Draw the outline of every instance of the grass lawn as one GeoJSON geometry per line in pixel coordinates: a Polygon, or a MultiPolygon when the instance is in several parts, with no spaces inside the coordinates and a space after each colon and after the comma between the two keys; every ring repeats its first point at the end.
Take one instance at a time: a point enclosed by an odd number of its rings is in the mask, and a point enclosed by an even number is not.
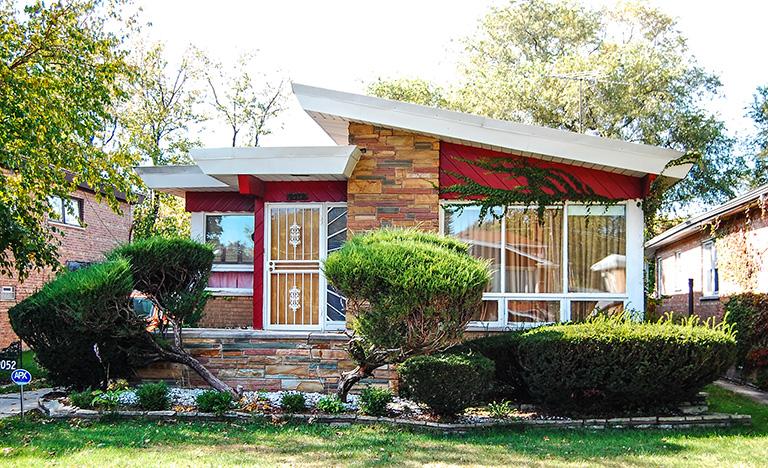
{"type": "Polygon", "coordinates": [[[593,465],[612,466],[765,466],[768,462],[768,408],[715,387],[710,387],[710,404],[714,411],[752,414],[754,428],[683,431],[642,430],[558,431],[542,429],[524,431],[492,430],[461,435],[447,435],[416,432],[386,427],[332,427],[324,425],[289,425],[210,423],[114,422],[36,421],[0,420],[0,463],[17,466],[64,465],[120,466],[189,465],[351,465],[519,465],[576,466],[593,465]]]}

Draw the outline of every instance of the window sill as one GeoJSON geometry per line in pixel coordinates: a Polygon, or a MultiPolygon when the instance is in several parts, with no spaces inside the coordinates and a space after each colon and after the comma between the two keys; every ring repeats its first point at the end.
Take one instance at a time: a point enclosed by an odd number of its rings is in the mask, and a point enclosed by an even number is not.
{"type": "Polygon", "coordinates": [[[700,301],[704,302],[711,301],[718,301],[720,300],[720,296],[718,295],[712,295],[708,296],[702,296],[700,297],[700,301]]]}
{"type": "Polygon", "coordinates": [[[78,225],[68,224],[66,223],[49,220],[48,219],[48,223],[55,226],[84,231],[85,227],[78,225]]]}
{"type": "Polygon", "coordinates": [[[211,267],[213,272],[253,272],[254,269],[253,264],[215,264],[211,267]]]}
{"type": "Polygon", "coordinates": [[[210,293],[213,296],[234,296],[249,297],[253,296],[253,289],[237,288],[206,288],[206,291],[210,293]]]}

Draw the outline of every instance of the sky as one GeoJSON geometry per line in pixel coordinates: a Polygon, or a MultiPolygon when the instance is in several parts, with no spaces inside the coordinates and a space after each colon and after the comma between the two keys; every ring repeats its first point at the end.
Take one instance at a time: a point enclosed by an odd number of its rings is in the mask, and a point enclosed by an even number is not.
{"type": "MultiPolygon", "coordinates": [[[[455,60],[461,50],[460,39],[474,33],[480,18],[493,6],[507,3],[499,0],[384,0],[267,1],[139,0],[146,19],[153,25],[145,30],[145,40],[165,42],[170,60],[180,56],[189,44],[193,44],[224,63],[233,63],[242,52],[258,50],[253,69],[275,77],[285,77],[294,82],[352,92],[365,92],[366,84],[380,77],[419,77],[443,84],[458,80],[455,60]]],[[[711,107],[723,117],[732,133],[748,133],[752,124],[743,116],[756,87],[768,83],[768,60],[764,60],[764,19],[768,13],[768,2],[749,0],[714,1],[710,0],[649,0],[651,4],[676,17],[681,31],[688,37],[690,49],[704,67],[718,74],[723,84],[722,95],[711,107]]],[[[271,126],[273,133],[259,139],[262,146],[330,145],[332,141],[301,109],[292,94],[288,93],[287,108],[271,126]]],[[[200,137],[204,146],[228,146],[231,136],[223,126],[208,122],[200,137]]],[[[597,6],[614,3],[608,0],[584,0],[588,4],[597,6]]]]}

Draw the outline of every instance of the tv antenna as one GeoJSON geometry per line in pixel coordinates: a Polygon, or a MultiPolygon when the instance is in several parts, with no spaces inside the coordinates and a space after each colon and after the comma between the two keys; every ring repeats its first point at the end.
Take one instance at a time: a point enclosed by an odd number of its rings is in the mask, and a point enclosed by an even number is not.
{"type": "Polygon", "coordinates": [[[579,134],[584,132],[583,124],[584,116],[583,112],[584,108],[583,99],[583,88],[585,83],[589,83],[593,85],[599,82],[626,85],[629,83],[606,79],[604,77],[593,71],[586,71],[582,72],[577,72],[566,74],[551,74],[545,75],[545,77],[573,81],[577,81],[579,85],[579,134]]]}

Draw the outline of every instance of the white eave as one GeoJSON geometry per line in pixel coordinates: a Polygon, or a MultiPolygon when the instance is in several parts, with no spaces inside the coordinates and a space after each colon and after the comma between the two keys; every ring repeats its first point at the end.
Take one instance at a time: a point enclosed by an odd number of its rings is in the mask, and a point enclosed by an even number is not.
{"type": "Polygon", "coordinates": [[[135,170],[148,188],[159,191],[183,197],[185,191],[238,191],[238,186],[232,187],[223,182],[205,174],[197,165],[190,165],[186,166],[146,166],[136,167],[135,170]]]}
{"type": "Polygon", "coordinates": [[[207,148],[190,150],[190,155],[197,165],[183,166],[149,166],[137,167],[136,171],[149,188],[181,196],[187,191],[239,191],[238,175],[251,175],[263,181],[323,181],[348,179],[360,157],[360,152],[354,145],[339,146],[307,147],[287,147],[207,148]]]}
{"type": "Polygon", "coordinates": [[[446,141],[498,151],[519,153],[525,156],[582,166],[635,176],[655,174],[677,179],[684,178],[693,165],[689,164],[665,168],[669,162],[679,158],[683,153],[669,149],[560,130],[505,121],[431,107],[293,83],[293,91],[303,108],[325,131],[337,144],[348,144],[348,122],[357,122],[429,135],[446,141]]]}

